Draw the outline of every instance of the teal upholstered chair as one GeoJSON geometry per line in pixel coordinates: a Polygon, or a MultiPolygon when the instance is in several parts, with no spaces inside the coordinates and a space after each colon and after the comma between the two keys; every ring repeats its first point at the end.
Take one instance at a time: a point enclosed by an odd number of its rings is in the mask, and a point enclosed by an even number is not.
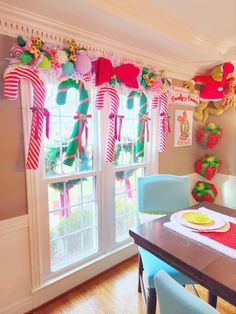
{"type": "MultiPolygon", "coordinates": [[[[187,208],[189,204],[188,177],[163,174],[155,175],[138,178],[137,185],[137,190],[138,212],[141,213],[157,213],[168,214],[187,208]]],[[[155,313],[156,307],[156,293],[154,283],[154,275],[163,268],[169,275],[179,282],[182,285],[191,284],[195,283],[192,280],[149,252],[139,247],[139,268],[138,291],[143,293],[143,297],[148,314],[155,313]],[[143,271],[146,278],[147,288],[145,289],[143,277],[143,271]]]]}
{"type": "Polygon", "coordinates": [[[221,314],[207,303],[191,293],[179,284],[165,272],[162,270],[155,275],[154,279],[158,300],[160,314],[168,314],[172,313],[177,314],[221,314]]]}

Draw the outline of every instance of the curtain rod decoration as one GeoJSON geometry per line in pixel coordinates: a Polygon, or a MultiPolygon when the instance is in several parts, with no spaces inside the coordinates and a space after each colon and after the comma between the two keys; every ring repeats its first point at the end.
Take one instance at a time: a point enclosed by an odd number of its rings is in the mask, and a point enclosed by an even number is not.
{"type": "MultiPolygon", "coordinates": [[[[65,82],[72,81],[72,88],[79,82],[84,86],[83,89],[86,94],[89,87],[97,88],[97,93],[95,103],[97,109],[102,109],[104,105],[105,94],[109,95],[110,114],[109,117],[109,132],[107,140],[106,155],[105,161],[112,162],[114,158],[114,154],[115,142],[120,139],[117,135],[117,130],[119,99],[119,92],[123,91],[129,94],[133,92],[140,94],[146,101],[140,103],[140,110],[138,126],[138,131],[139,145],[137,142],[138,156],[143,156],[145,133],[148,141],[148,122],[149,118],[146,110],[148,97],[153,100],[152,109],[157,109],[158,97],[162,98],[170,84],[169,80],[164,77],[164,71],[152,67],[148,68],[136,63],[128,62],[128,58],[119,58],[110,52],[103,53],[99,50],[93,53],[85,47],[72,39],[68,41],[63,48],[61,44],[56,46],[45,42],[38,36],[31,35],[27,40],[18,35],[17,42],[11,47],[10,54],[11,58],[10,63],[4,74],[4,82],[5,96],[11,99],[11,95],[6,92],[9,87],[8,77],[12,77],[12,73],[18,72],[22,73],[30,73],[34,70],[34,75],[38,77],[38,81],[43,83],[44,79],[47,80],[52,77],[56,78],[59,90],[61,93],[61,87],[65,82]]],[[[44,116],[44,110],[38,110],[43,108],[45,100],[45,95],[42,102],[39,106],[41,108],[34,108],[32,122],[32,130],[37,133],[37,138],[32,136],[30,140],[29,149],[32,154],[33,163],[27,163],[27,169],[36,169],[38,165],[41,145],[42,127],[44,116]],[[40,128],[36,123],[39,119],[40,114],[40,128]],[[31,145],[37,150],[32,152],[31,145]]],[[[87,133],[87,116],[87,109],[82,110],[79,106],[75,126],[72,136],[73,142],[66,153],[71,157],[69,165],[72,165],[77,153],[77,147],[81,153],[83,128],[87,133]]],[[[32,84],[32,79],[30,74],[27,77],[32,84]]],[[[36,93],[33,98],[38,99],[38,95],[36,93]]],[[[162,129],[163,137],[165,137],[165,131],[162,129]]],[[[87,108],[90,102],[87,101],[87,108]]]]}
{"type": "Polygon", "coordinates": [[[115,83],[121,83],[119,87],[130,87],[139,88],[146,92],[155,93],[160,90],[160,85],[170,85],[164,74],[164,70],[153,67],[145,67],[141,60],[133,60],[128,57],[115,55],[112,52],[90,47],[86,45],[79,43],[72,39],[65,44],[59,41],[58,45],[46,43],[38,36],[31,36],[25,40],[22,36],[18,36],[17,41],[12,47],[10,51],[10,63],[13,67],[21,65],[38,70],[40,75],[44,76],[44,74],[53,72],[57,77],[62,78],[69,77],[75,75],[83,80],[88,81],[88,76],[92,79],[91,83],[96,86],[101,85],[97,83],[101,76],[106,76],[106,80],[109,80],[109,84],[119,86],[115,83]],[[127,84],[127,80],[130,80],[130,75],[134,76],[132,85],[127,84]],[[126,78],[124,85],[117,74],[117,70],[119,75],[123,75],[122,79],[126,78]],[[102,69],[98,68],[98,63],[104,67],[102,69]],[[124,74],[124,69],[130,71],[124,74]]]}

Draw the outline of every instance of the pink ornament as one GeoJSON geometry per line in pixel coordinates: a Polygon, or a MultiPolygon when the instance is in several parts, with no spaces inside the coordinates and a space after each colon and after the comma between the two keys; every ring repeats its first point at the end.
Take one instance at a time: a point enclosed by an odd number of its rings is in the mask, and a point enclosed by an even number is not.
{"type": "Polygon", "coordinates": [[[77,56],[76,71],[78,73],[82,75],[84,75],[90,72],[91,70],[92,63],[90,59],[85,52],[80,52],[77,56]]]}

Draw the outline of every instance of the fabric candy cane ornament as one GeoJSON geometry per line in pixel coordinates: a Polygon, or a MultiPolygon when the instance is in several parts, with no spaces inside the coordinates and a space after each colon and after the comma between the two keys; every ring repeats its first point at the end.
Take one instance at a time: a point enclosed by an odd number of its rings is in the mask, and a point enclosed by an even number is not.
{"type": "MultiPolygon", "coordinates": [[[[105,95],[109,96],[110,103],[111,105],[109,117],[109,122],[108,133],[106,149],[105,156],[105,161],[108,162],[112,162],[114,158],[114,153],[115,143],[119,136],[117,132],[117,124],[118,118],[122,119],[124,117],[122,116],[118,116],[119,101],[119,97],[117,92],[115,88],[112,86],[107,85],[100,88],[96,96],[95,103],[96,108],[100,110],[103,108],[105,95]]],[[[121,122],[123,120],[120,120],[120,124],[121,122]]]]}
{"type": "Polygon", "coordinates": [[[87,114],[89,106],[89,100],[88,93],[82,81],[77,82],[73,79],[68,79],[60,83],[58,87],[58,91],[56,100],[57,104],[62,105],[66,103],[67,92],[70,88],[74,88],[78,90],[79,94],[79,103],[76,115],[74,117],[75,121],[76,120],[70,139],[66,152],[65,159],[63,162],[65,165],[72,166],[76,157],[77,151],[81,154],[82,152],[82,135],[85,128],[85,140],[87,146],[88,134],[88,124],[87,126],[88,121],[87,119],[92,117],[93,115],[87,114]]]}
{"type": "Polygon", "coordinates": [[[22,79],[27,79],[32,85],[34,94],[33,95],[33,105],[30,109],[33,111],[32,120],[28,152],[26,166],[27,169],[37,169],[38,167],[40,155],[41,141],[43,126],[44,114],[46,117],[46,121],[47,135],[48,137],[48,128],[49,114],[48,109],[44,108],[46,93],[45,85],[43,81],[39,78],[37,70],[26,68],[17,67],[10,71],[5,75],[4,80],[4,96],[9,99],[15,100],[17,98],[19,81],[22,79]]]}
{"type": "Polygon", "coordinates": [[[157,109],[159,105],[159,95],[157,95],[155,94],[152,98],[152,102],[151,103],[152,109],[157,109]]]}
{"type": "Polygon", "coordinates": [[[164,152],[166,149],[166,123],[168,126],[168,132],[170,132],[170,126],[169,121],[170,115],[169,117],[167,113],[168,107],[168,93],[165,91],[161,93],[160,98],[160,110],[159,123],[158,142],[158,152],[164,152]]]}
{"type": "Polygon", "coordinates": [[[132,91],[128,96],[127,104],[127,108],[131,110],[134,106],[134,99],[138,97],[139,99],[139,110],[138,127],[136,143],[136,157],[143,157],[144,155],[145,134],[145,130],[146,131],[146,135],[147,143],[149,140],[149,121],[151,120],[148,115],[147,109],[148,107],[147,98],[145,94],[141,91],[132,91]]]}

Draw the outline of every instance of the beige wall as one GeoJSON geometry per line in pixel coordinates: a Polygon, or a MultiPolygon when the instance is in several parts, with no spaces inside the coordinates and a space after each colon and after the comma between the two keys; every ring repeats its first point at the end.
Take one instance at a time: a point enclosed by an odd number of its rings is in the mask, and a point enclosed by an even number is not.
{"type": "MultiPolygon", "coordinates": [[[[19,98],[15,101],[9,101],[3,98],[2,88],[3,88],[2,74],[8,63],[5,59],[9,55],[9,51],[14,39],[7,36],[0,35],[0,141],[1,145],[0,164],[0,220],[22,215],[27,213],[26,178],[25,179],[24,158],[23,137],[21,108],[19,98]]],[[[190,107],[186,107],[175,105],[171,105],[169,111],[171,118],[171,128],[172,132],[168,135],[168,147],[166,152],[159,154],[159,173],[171,173],[179,175],[189,174],[194,172],[194,163],[205,151],[195,141],[196,129],[202,124],[195,121],[193,127],[193,146],[173,148],[174,127],[173,123],[174,119],[174,110],[184,108],[190,110],[194,110],[190,107]]],[[[211,152],[223,160],[222,167],[220,173],[228,175],[236,175],[236,164],[235,160],[236,146],[235,138],[236,128],[236,108],[233,108],[220,117],[211,117],[210,121],[220,125],[224,130],[224,134],[222,140],[211,152]]],[[[172,85],[178,86],[182,86],[182,82],[175,80],[172,85]]]]}
{"type": "Polygon", "coordinates": [[[15,101],[10,101],[3,98],[3,73],[8,64],[8,60],[4,60],[9,56],[9,51],[12,44],[15,40],[7,36],[0,35],[0,143],[1,147],[0,162],[0,220],[19,216],[27,213],[26,181],[25,175],[24,160],[23,129],[22,131],[22,113],[19,98],[15,101]]]}
{"type": "MultiPolygon", "coordinates": [[[[200,127],[204,125],[204,123],[195,121],[193,123],[193,145],[184,147],[174,147],[174,113],[175,109],[181,109],[194,110],[190,107],[177,105],[170,105],[169,110],[171,117],[171,132],[168,136],[167,144],[168,143],[166,152],[160,153],[159,156],[159,173],[170,173],[178,175],[183,175],[195,172],[194,171],[194,162],[206,152],[213,154],[221,159],[222,159],[222,166],[219,173],[236,176],[236,143],[235,139],[236,129],[236,107],[230,109],[220,116],[210,116],[209,121],[215,123],[224,129],[224,133],[220,142],[212,149],[207,151],[196,143],[196,130],[200,127]]],[[[182,86],[182,82],[174,80],[172,85],[178,86],[182,86]]]]}

